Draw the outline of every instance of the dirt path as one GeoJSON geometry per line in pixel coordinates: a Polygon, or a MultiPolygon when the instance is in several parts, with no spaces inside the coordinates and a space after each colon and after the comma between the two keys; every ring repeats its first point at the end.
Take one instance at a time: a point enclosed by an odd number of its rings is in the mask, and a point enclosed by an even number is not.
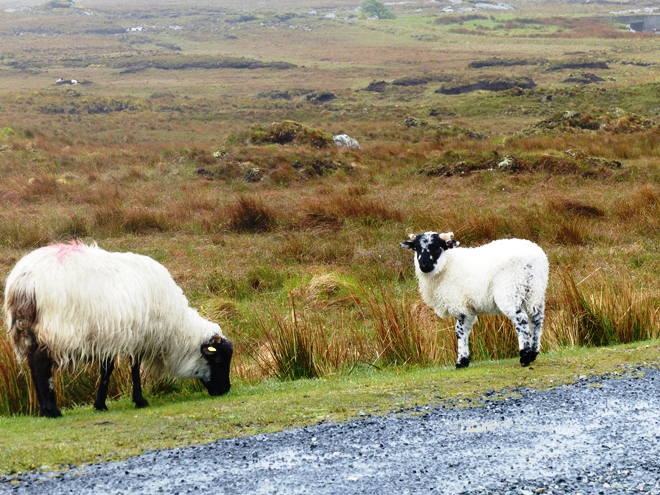
{"type": "Polygon", "coordinates": [[[405,414],[365,418],[345,424],[328,424],[276,434],[221,441],[209,445],[151,453],[122,462],[87,466],[63,474],[49,473],[24,475],[18,483],[0,478],[0,493],[35,494],[152,494],[156,493],[271,494],[366,494],[451,493],[529,495],[537,493],[594,494],[648,493],[660,494],[660,371],[647,369],[641,377],[590,380],[549,391],[521,391],[522,398],[487,401],[486,406],[464,409],[428,408],[405,414]]]}

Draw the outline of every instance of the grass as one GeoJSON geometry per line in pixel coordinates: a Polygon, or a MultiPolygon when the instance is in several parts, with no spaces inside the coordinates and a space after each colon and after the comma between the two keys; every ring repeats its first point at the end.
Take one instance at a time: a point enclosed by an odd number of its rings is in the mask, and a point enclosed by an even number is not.
{"type": "MultiPolygon", "coordinates": [[[[0,224],[4,239],[2,265],[6,274],[23,251],[48,243],[83,236],[109,249],[134,250],[153,256],[168,267],[196,307],[216,321],[238,345],[234,374],[250,382],[277,376],[283,378],[312,377],[341,373],[365,362],[379,367],[402,365],[444,365],[455,361],[455,339],[451,320],[440,321],[419,302],[411,260],[397,245],[407,232],[433,227],[441,231],[453,230],[464,246],[476,245],[502,236],[534,239],[548,251],[552,266],[543,349],[555,350],[565,345],[607,345],[657,337],[660,329],[657,250],[659,191],[654,183],[658,168],[616,169],[604,176],[584,175],[579,168],[568,168],[566,173],[540,176],[535,171],[501,172],[486,170],[430,180],[397,168],[398,146],[364,151],[358,158],[367,165],[346,175],[340,170],[319,179],[300,176],[286,186],[265,179],[258,184],[238,180],[208,181],[182,173],[171,175],[168,167],[194,167],[196,153],[166,154],[171,162],[136,169],[130,164],[119,170],[113,164],[99,165],[85,178],[84,169],[74,162],[55,172],[43,171],[37,184],[14,172],[5,184],[25,184],[30,193],[13,194],[0,224]],[[407,203],[410,188],[429,202],[407,203]],[[375,162],[386,169],[376,174],[369,169],[375,162]],[[21,211],[27,222],[11,211],[21,211]]],[[[472,337],[474,359],[508,358],[516,355],[516,338],[505,318],[482,318],[472,337]]],[[[6,386],[2,407],[5,413],[35,413],[35,403],[24,375],[20,375],[8,346],[0,350],[6,386]]],[[[88,403],[94,392],[96,373],[93,369],[74,376],[58,374],[57,388],[62,406],[88,403]]],[[[426,161],[438,151],[443,158],[463,161],[468,153],[429,149],[424,141],[410,149],[408,162],[426,161]]],[[[261,156],[261,147],[226,148],[225,156],[261,156]]],[[[124,376],[113,393],[120,395],[129,388],[124,376]]]]}
{"type": "Polygon", "coordinates": [[[462,407],[482,404],[484,394],[494,392],[500,399],[515,393],[520,388],[551,388],[574,382],[583,377],[599,376],[608,373],[615,376],[633,373],[638,365],[657,365],[660,355],[660,342],[656,341],[605,348],[565,349],[559,352],[543,353],[531,368],[521,368],[515,359],[475,363],[463,371],[442,367],[402,367],[385,370],[357,369],[347,376],[300,380],[289,382],[267,381],[252,385],[242,382],[236,383],[229,395],[221,398],[210,398],[197,393],[173,400],[169,397],[150,397],[151,408],[136,411],[128,399],[109,402],[109,412],[94,413],[89,405],[66,410],[63,418],[58,420],[29,417],[0,418],[2,433],[0,456],[0,474],[16,474],[33,469],[56,470],[73,465],[120,459],[154,449],[170,448],[210,442],[220,439],[275,431],[325,422],[348,421],[364,415],[406,412],[418,406],[462,407]]]}

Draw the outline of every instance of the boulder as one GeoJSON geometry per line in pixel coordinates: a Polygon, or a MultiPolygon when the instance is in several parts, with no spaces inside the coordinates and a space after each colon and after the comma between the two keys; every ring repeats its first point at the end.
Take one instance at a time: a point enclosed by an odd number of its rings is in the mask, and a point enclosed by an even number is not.
{"type": "Polygon", "coordinates": [[[342,148],[360,149],[361,147],[358,141],[352,138],[346,134],[341,134],[333,136],[333,141],[337,147],[342,148]]]}

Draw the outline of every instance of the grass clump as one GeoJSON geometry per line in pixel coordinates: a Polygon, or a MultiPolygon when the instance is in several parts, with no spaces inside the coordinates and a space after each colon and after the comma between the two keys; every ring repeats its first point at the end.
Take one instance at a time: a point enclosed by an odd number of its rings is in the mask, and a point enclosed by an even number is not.
{"type": "MultiPolygon", "coordinates": [[[[319,130],[308,127],[294,121],[288,120],[271,124],[269,127],[257,127],[251,130],[243,139],[247,139],[248,143],[260,145],[267,144],[293,145],[300,146],[309,146],[313,148],[323,148],[332,144],[332,136],[319,130]]],[[[242,139],[239,137],[232,140],[242,139]]]]}
{"type": "Polygon", "coordinates": [[[333,346],[328,338],[326,328],[321,321],[304,314],[299,314],[293,295],[290,296],[291,312],[290,317],[285,317],[275,311],[271,313],[269,320],[259,319],[257,324],[263,335],[263,343],[253,354],[264,373],[268,376],[274,376],[281,380],[294,380],[304,378],[318,378],[329,374],[337,370],[338,366],[345,363],[345,355],[338,361],[332,357],[333,346]]]}
{"type": "Polygon", "coordinates": [[[529,77],[525,76],[516,78],[503,76],[493,76],[486,78],[480,78],[475,81],[456,81],[443,85],[436,92],[446,95],[456,95],[480,90],[491,91],[502,91],[509,90],[513,88],[528,89],[536,87],[536,83],[529,77]]]}
{"type": "Polygon", "coordinates": [[[246,232],[266,232],[273,229],[277,221],[277,216],[274,210],[266,205],[262,199],[256,196],[239,195],[234,202],[225,207],[225,215],[227,219],[227,226],[232,231],[243,233],[246,232]]]}
{"type": "Polygon", "coordinates": [[[280,61],[264,62],[259,60],[242,57],[198,58],[184,57],[167,57],[167,58],[140,60],[133,60],[117,62],[113,64],[113,68],[120,69],[122,74],[128,74],[143,71],[149,69],[172,70],[209,69],[251,69],[249,70],[269,68],[281,70],[294,69],[296,64],[280,61]]]}
{"type": "Polygon", "coordinates": [[[423,175],[433,177],[462,177],[477,172],[493,171],[501,173],[544,173],[554,175],[576,175],[584,177],[603,177],[615,175],[617,171],[623,169],[623,165],[620,161],[591,156],[570,150],[559,153],[540,154],[536,153],[512,154],[502,155],[496,151],[488,153],[480,152],[459,152],[449,151],[418,169],[417,172],[423,175]]]}
{"type": "Polygon", "coordinates": [[[624,275],[616,274],[612,277],[600,272],[587,277],[580,282],[576,282],[572,275],[565,271],[560,277],[564,290],[560,300],[564,307],[563,314],[567,324],[564,336],[572,345],[599,346],[606,346],[656,338],[660,333],[660,297],[652,295],[646,296],[632,290],[630,283],[624,275]]]}
{"type": "Polygon", "coordinates": [[[380,286],[375,289],[365,293],[364,298],[374,322],[376,339],[378,343],[377,362],[384,366],[401,365],[428,366],[432,364],[447,365],[452,359],[452,351],[441,344],[440,333],[437,323],[430,312],[418,302],[413,303],[406,298],[398,298],[380,286]]]}

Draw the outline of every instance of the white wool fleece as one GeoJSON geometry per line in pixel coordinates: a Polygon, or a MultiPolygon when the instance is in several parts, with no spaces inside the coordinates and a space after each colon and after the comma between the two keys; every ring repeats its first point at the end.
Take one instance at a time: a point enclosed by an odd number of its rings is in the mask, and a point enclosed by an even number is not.
{"type": "Polygon", "coordinates": [[[509,316],[515,313],[516,308],[522,306],[527,311],[542,307],[548,278],[549,268],[547,257],[541,248],[528,240],[516,239],[501,239],[476,248],[455,248],[447,250],[440,256],[434,269],[428,273],[422,273],[416,257],[415,264],[421,297],[441,317],[458,317],[462,314],[505,314],[509,316]]]}
{"type": "Polygon", "coordinates": [[[5,310],[9,332],[25,332],[21,339],[10,338],[18,357],[25,360],[32,339],[49,350],[51,356],[58,366],[76,366],[79,362],[109,359],[119,355],[141,358],[145,370],[175,378],[192,377],[207,378],[208,369],[199,347],[215,335],[223,336],[219,326],[202,318],[196,311],[188,306],[188,301],[165,267],[149,257],[131,253],[108,252],[97,247],[73,243],[52,245],[35,250],[20,260],[7,278],[5,293],[34,299],[37,310],[36,321],[28,328],[20,321],[13,321],[6,302],[5,310]]]}

